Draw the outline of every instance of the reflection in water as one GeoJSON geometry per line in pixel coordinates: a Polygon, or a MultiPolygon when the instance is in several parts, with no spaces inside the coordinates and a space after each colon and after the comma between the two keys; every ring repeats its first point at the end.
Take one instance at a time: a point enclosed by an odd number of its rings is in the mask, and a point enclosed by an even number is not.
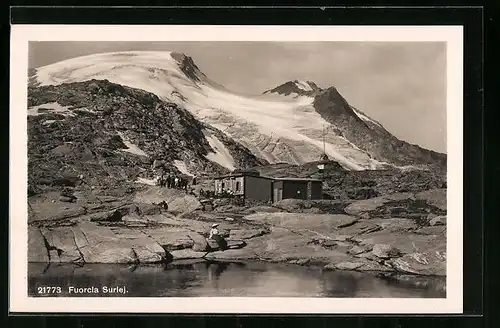
{"type": "Polygon", "coordinates": [[[445,297],[445,279],[431,278],[417,288],[408,283],[403,284],[390,280],[383,280],[370,273],[332,271],[324,271],[314,268],[257,262],[245,262],[185,261],[163,265],[147,265],[89,264],[82,266],[71,264],[29,264],[28,284],[30,296],[75,296],[79,297],[90,296],[131,296],[138,297],[155,296],[178,297],[236,296],[245,297],[258,296],[289,297],[445,297]],[[58,286],[62,288],[60,294],[47,294],[42,287],[58,286]],[[86,288],[83,293],[77,293],[78,288],[86,288]]]}

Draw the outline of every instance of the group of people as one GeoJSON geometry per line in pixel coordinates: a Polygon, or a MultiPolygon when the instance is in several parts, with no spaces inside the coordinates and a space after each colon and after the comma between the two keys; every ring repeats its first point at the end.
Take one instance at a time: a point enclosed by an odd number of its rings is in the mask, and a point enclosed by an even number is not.
{"type": "Polygon", "coordinates": [[[170,174],[166,176],[165,175],[161,175],[158,179],[158,185],[162,187],[172,188],[179,189],[185,189],[187,192],[187,189],[189,182],[187,178],[185,177],[173,175],[170,174]]]}

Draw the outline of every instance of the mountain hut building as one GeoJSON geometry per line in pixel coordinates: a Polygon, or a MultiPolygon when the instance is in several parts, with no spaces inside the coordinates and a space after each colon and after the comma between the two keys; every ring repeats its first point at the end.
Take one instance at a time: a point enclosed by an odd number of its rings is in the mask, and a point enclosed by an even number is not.
{"type": "Polygon", "coordinates": [[[239,196],[245,199],[267,202],[274,202],[290,198],[307,200],[322,199],[322,181],[317,179],[301,178],[273,178],[261,176],[257,173],[251,173],[243,172],[241,173],[233,173],[215,178],[215,194],[220,195],[225,192],[235,196],[239,196]]]}

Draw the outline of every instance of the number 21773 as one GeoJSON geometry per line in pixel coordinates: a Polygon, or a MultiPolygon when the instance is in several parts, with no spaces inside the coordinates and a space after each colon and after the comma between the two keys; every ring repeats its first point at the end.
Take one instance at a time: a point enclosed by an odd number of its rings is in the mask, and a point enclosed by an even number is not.
{"type": "Polygon", "coordinates": [[[44,287],[37,287],[37,293],[40,294],[57,294],[62,293],[62,288],[60,287],[50,287],[46,286],[44,287]]]}

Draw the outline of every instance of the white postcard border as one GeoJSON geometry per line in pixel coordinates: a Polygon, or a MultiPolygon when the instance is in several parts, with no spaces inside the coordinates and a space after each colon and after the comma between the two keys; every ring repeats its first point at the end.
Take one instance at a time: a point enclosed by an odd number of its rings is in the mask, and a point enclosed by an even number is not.
{"type": "Polygon", "coordinates": [[[9,308],[10,312],[141,313],[344,313],[348,314],[401,313],[412,314],[423,313],[462,313],[463,299],[463,104],[463,26],[226,26],[140,25],[136,26],[118,25],[11,25],[10,108],[10,226],[9,308]],[[27,290],[27,102],[28,41],[291,41],[373,41],[418,42],[441,41],[447,43],[447,147],[448,169],[447,214],[450,219],[447,224],[447,297],[442,299],[371,298],[261,298],[221,297],[163,298],[158,297],[136,298],[64,298],[28,297],[27,290]]]}

